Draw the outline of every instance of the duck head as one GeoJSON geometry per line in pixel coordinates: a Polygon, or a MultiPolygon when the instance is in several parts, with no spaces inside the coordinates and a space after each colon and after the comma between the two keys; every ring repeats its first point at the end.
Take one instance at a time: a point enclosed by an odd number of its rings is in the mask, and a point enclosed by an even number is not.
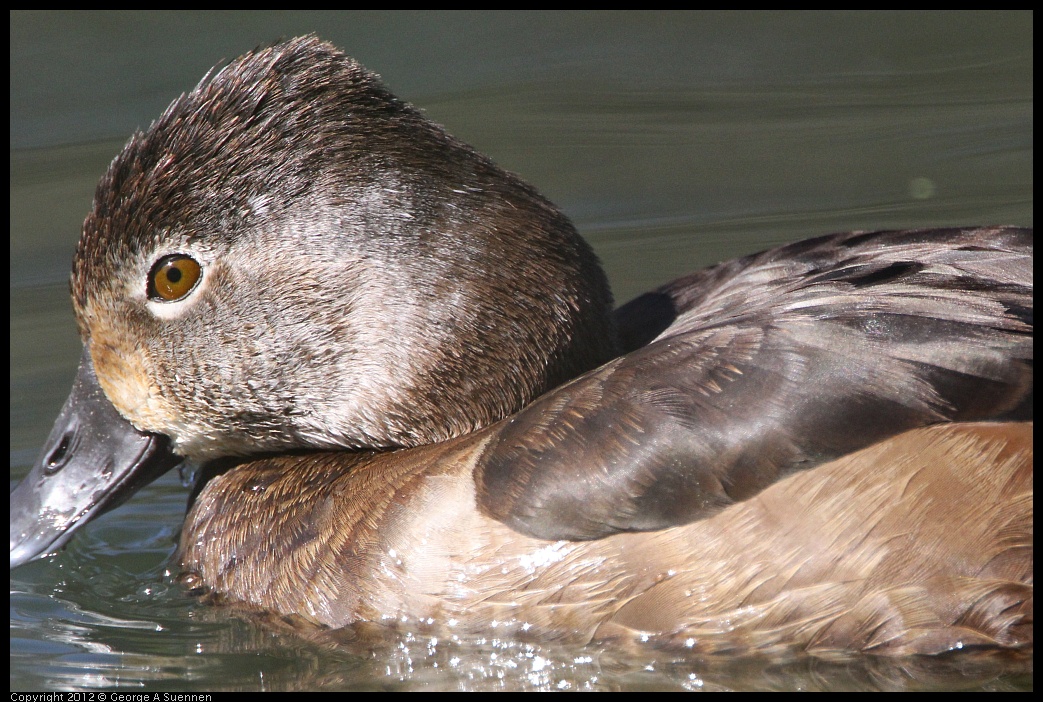
{"type": "Polygon", "coordinates": [[[74,389],[32,473],[11,495],[11,567],[55,550],[79,527],[185,457],[198,464],[222,457],[305,449],[389,449],[435,443],[474,431],[515,412],[545,391],[611,358],[616,352],[609,287],[593,253],[564,215],[529,186],[446,133],[385,89],[376,76],[328,44],[309,36],[246,55],[204,79],[194,90],[179,97],[149,129],[133,136],[98,186],[72,265],[72,298],[85,350],[74,389]]]}

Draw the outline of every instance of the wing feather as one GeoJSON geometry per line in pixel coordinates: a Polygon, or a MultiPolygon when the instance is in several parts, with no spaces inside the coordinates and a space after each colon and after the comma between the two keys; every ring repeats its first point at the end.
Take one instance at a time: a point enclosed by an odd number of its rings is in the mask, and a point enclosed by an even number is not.
{"type": "Polygon", "coordinates": [[[840,234],[793,244],[723,264],[675,281],[622,307],[616,313],[627,354],[547,394],[497,427],[475,468],[481,509],[524,533],[547,539],[593,539],[617,532],[659,529],[704,518],[735,502],[750,498],[785,475],[821,464],[907,430],[932,423],[994,419],[1028,420],[1032,417],[1032,231],[1022,228],[984,228],[840,234]]]}

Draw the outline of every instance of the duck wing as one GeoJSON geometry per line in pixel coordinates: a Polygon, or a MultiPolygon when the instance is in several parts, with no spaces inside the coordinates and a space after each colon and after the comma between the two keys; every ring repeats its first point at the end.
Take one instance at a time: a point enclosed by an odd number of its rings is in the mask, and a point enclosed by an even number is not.
{"type": "Polygon", "coordinates": [[[828,236],[788,245],[717,266],[673,282],[618,309],[617,318],[628,353],[548,393],[495,428],[474,469],[481,510],[524,533],[546,539],[594,539],[618,532],[656,530],[701,519],[754,495],[786,475],[816,466],[913,428],[941,422],[1032,419],[1032,229],[992,228],[860,232],[828,236]]]}

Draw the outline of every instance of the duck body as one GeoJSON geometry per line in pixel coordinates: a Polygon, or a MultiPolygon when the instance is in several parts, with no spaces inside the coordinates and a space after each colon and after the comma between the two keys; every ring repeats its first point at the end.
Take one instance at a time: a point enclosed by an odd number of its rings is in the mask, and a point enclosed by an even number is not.
{"type": "Polygon", "coordinates": [[[748,500],[702,520],[651,532],[624,532],[593,540],[545,540],[522,534],[480,510],[474,475],[495,431],[391,454],[285,456],[239,466],[210,481],[189,511],[181,538],[180,556],[186,584],[221,594],[221,598],[336,628],[367,621],[457,635],[535,636],[577,643],[604,640],[682,648],[704,653],[770,651],[791,648],[814,652],[859,651],[884,655],[933,654],[980,647],[1030,649],[1032,640],[1032,558],[1031,423],[968,423],[914,430],[809,471],[797,473],[748,500]]]}
{"type": "Polygon", "coordinates": [[[1032,649],[1032,231],[1006,227],[837,234],[774,249],[681,278],[612,312],[611,293],[593,253],[555,206],[389,94],[374,76],[328,44],[308,36],[247,55],[209,77],[127,145],[99,186],[73,265],[73,300],[85,347],[77,383],[36,467],[12,495],[12,567],[57,549],[73,532],[182,458],[203,466],[178,549],[186,584],[227,599],[334,629],[371,621],[481,632],[491,628],[571,641],[648,640],[704,651],[768,650],[783,646],[907,655],[974,647],[1032,649]]]}

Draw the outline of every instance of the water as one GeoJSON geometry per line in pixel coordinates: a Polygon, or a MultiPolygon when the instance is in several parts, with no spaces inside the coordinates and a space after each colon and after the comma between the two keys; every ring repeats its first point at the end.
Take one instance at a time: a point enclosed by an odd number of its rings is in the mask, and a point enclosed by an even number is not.
{"type": "MultiPolygon", "coordinates": [[[[537,186],[568,213],[602,258],[619,301],[702,266],[792,240],[839,230],[994,223],[1032,225],[1032,13],[944,14],[321,13],[16,13],[11,15],[11,484],[28,469],[70,387],[80,349],[66,287],[70,260],[95,184],[133,129],[147,126],[177,94],[192,87],[212,64],[278,38],[316,31],[378,72],[396,93],[423,108],[450,131],[537,186]]],[[[315,689],[1003,689],[1031,687],[1031,676],[1013,674],[1004,661],[737,660],[695,660],[655,651],[630,652],[495,639],[459,641],[377,631],[307,634],[200,602],[174,583],[172,555],[188,495],[173,473],[81,532],[61,555],[16,571],[11,578],[11,689],[252,690],[315,689]]]]}

